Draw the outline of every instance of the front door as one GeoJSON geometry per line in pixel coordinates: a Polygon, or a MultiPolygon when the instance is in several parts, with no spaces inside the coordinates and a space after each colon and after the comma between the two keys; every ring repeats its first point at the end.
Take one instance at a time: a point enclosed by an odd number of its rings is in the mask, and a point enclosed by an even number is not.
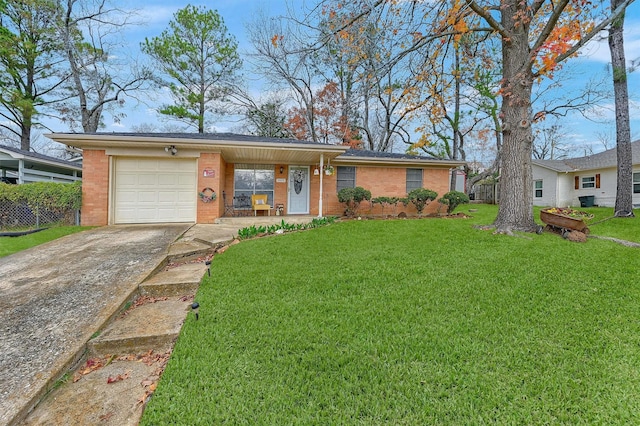
{"type": "Polygon", "coordinates": [[[288,192],[289,196],[287,214],[309,214],[309,166],[289,166],[289,177],[288,192]]]}

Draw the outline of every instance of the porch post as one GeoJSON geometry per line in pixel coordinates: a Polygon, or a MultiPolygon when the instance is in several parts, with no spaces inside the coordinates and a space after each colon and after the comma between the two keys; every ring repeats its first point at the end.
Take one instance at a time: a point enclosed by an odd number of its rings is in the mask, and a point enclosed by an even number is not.
{"type": "Polygon", "coordinates": [[[321,154],[320,159],[320,177],[319,190],[320,188],[319,195],[319,211],[318,216],[319,218],[323,217],[323,178],[324,172],[323,168],[324,158],[324,154],[321,154]]]}
{"type": "Polygon", "coordinates": [[[17,162],[19,163],[18,168],[18,184],[22,184],[25,183],[24,180],[24,160],[21,159],[17,162]]]}

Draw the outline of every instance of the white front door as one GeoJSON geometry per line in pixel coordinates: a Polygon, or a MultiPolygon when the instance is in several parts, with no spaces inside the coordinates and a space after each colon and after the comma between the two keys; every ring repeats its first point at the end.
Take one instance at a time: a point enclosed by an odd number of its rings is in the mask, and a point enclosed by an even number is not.
{"type": "Polygon", "coordinates": [[[289,196],[287,214],[309,214],[309,190],[310,186],[309,181],[309,166],[289,166],[288,192],[289,196]]]}

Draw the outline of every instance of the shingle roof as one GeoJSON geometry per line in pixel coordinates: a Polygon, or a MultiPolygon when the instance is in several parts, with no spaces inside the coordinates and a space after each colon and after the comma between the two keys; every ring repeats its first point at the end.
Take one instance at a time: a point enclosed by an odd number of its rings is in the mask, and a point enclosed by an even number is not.
{"type": "Polygon", "coordinates": [[[0,145],[0,150],[4,150],[19,154],[24,157],[36,160],[40,160],[46,162],[50,162],[56,163],[76,169],[81,170],[82,166],[76,163],[65,160],[58,158],[45,155],[16,148],[4,145],[0,145]]]}
{"type": "MultiPolygon", "coordinates": [[[[617,155],[616,148],[613,148],[600,153],[587,156],[560,160],[532,160],[533,164],[559,172],[569,172],[600,169],[616,167],[617,163],[617,155]]],[[[640,164],[640,139],[631,143],[632,151],[632,163],[635,165],[640,164]]]]}
{"type": "Polygon", "coordinates": [[[399,153],[392,153],[364,150],[350,149],[340,156],[341,158],[348,157],[372,158],[387,159],[394,159],[419,160],[438,160],[437,158],[429,156],[422,156],[399,153]]]}
{"type": "MultiPolygon", "coordinates": [[[[206,133],[202,134],[196,133],[145,133],[119,132],[113,133],[100,132],[96,133],[86,133],[82,135],[108,135],[124,137],[138,137],[186,139],[192,139],[216,141],[253,142],[269,144],[269,143],[286,144],[306,144],[312,146],[326,146],[327,144],[303,140],[291,139],[271,138],[259,136],[228,133],[206,133]]],[[[350,149],[340,155],[340,158],[350,157],[355,158],[386,159],[427,161],[437,161],[441,160],[430,156],[421,156],[398,153],[392,153],[363,150],[350,149]]]]}
{"type": "Polygon", "coordinates": [[[228,133],[147,133],[121,132],[98,132],[96,133],[83,133],[83,135],[107,135],[127,137],[152,137],[161,138],[184,139],[194,139],[216,141],[232,141],[247,142],[284,143],[298,144],[321,145],[327,145],[321,143],[303,140],[279,138],[272,138],[252,135],[248,135],[228,133]]]}

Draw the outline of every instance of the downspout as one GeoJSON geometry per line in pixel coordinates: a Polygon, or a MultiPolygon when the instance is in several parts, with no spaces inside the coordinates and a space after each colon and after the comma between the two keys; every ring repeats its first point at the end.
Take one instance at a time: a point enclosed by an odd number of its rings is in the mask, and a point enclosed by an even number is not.
{"type": "Polygon", "coordinates": [[[323,217],[323,178],[324,172],[323,168],[324,164],[324,154],[321,154],[320,159],[320,177],[319,190],[320,188],[319,195],[319,210],[318,217],[321,218],[323,217]]]}

